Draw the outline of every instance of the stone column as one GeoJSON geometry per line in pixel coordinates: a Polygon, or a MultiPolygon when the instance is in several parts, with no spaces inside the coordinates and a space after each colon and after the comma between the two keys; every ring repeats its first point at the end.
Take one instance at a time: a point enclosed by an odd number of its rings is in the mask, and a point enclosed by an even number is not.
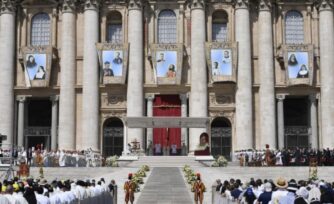
{"type": "Polygon", "coordinates": [[[97,52],[95,44],[98,42],[99,36],[99,0],[85,0],[84,15],[84,47],[83,78],[82,107],[83,105],[82,114],[82,125],[83,129],[82,134],[82,143],[81,148],[84,149],[91,148],[95,150],[99,149],[98,136],[99,138],[99,82],[98,59],[97,52]]]}
{"type": "Polygon", "coordinates": [[[259,3],[259,34],[258,45],[259,52],[258,61],[259,59],[260,81],[259,97],[260,105],[259,103],[260,111],[260,137],[261,139],[260,148],[264,148],[267,143],[271,148],[276,148],[276,121],[275,98],[275,91],[274,84],[275,86],[274,73],[274,65],[273,42],[272,14],[271,5],[271,0],[261,0],[259,3]]]}
{"type": "Polygon", "coordinates": [[[252,89],[251,45],[250,30],[249,5],[249,0],[236,0],[235,11],[235,38],[238,43],[238,65],[237,80],[236,103],[236,141],[235,139],[236,150],[241,149],[248,149],[253,148],[253,124],[252,89]]]}
{"type": "Polygon", "coordinates": [[[315,94],[309,96],[310,104],[310,117],[311,135],[309,140],[310,142],[308,143],[311,143],[311,147],[317,149],[319,148],[318,141],[318,130],[317,107],[317,99],[315,94]]]}
{"type": "MultiPolygon", "coordinates": [[[[56,150],[57,148],[57,139],[58,119],[58,104],[59,96],[51,96],[50,99],[52,103],[52,109],[51,126],[51,148],[52,150],[56,150]]],[[[58,140],[59,144],[61,142],[60,139],[58,140]]],[[[59,150],[61,148],[60,144],[59,146],[59,150]]]]}
{"type": "MultiPolygon", "coordinates": [[[[76,0],[67,0],[63,2],[62,9],[62,21],[61,64],[61,75],[59,111],[59,138],[58,142],[59,146],[59,149],[73,150],[77,147],[75,147],[76,111],[75,83],[76,75],[76,16],[75,12],[76,6],[75,4],[76,0]]],[[[57,146],[52,146],[53,148],[57,146]]]]}
{"type": "Polygon", "coordinates": [[[333,67],[334,63],[334,37],[333,8],[333,0],[321,0],[319,7],[319,28],[320,50],[320,66],[321,96],[321,126],[322,132],[322,148],[334,148],[334,139],[333,135],[334,129],[334,97],[333,93],[334,87],[334,79],[333,81],[334,71],[333,67]]]}
{"type": "MultiPolygon", "coordinates": [[[[153,94],[149,94],[146,96],[147,102],[147,117],[153,117],[153,101],[155,97],[155,95],[153,94]]],[[[149,144],[151,141],[153,146],[153,128],[147,128],[147,141],[146,145],[147,149],[149,144]]]]}
{"type": "Polygon", "coordinates": [[[284,102],[285,96],[283,95],[277,95],[277,119],[278,125],[277,123],[278,131],[278,148],[280,149],[284,148],[284,102]]]}
{"type": "MultiPolygon", "coordinates": [[[[143,31],[143,14],[141,0],[130,0],[129,4],[128,19],[128,40],[130,45],[129,52],[129,67],[128,74],[127,97],[127,117],[140,117],[144,116],[144,106],[143,83],[143,66],[144,62],[143,31]]],[[[142,128],[128,128],[128,142],[132,143],[131,142],[135,140],[139,142],[142,149],[144,148],[144,136],[142,128]]]]}
{"type": "MultiPolygon", "coordinates": [[[[187,94],[180,94],[181,104],[181,117],[188,117],[187,108],[188,107],[187,102],[188,98],[187,94]]],[[[187,139],[188,133],[188,129],[186,128],[182,128],[181,131],[181,141],[184,142],[187,147],[188,147],[188,137],[187,139]]],[[[188,153],[186,152],[185,152],[186,154],[188,153]]],[[[181,144],[182,146],[182,143],[181,144]]]]}
{"type": "Polygon", "coordinates": [[[26,97],[24,96],[17,96],[18,106],[18,120],[17,125],[18,129],[17,134],[17,146],[20,147],[24,147],[24,121],[25,105],[26,97]]]}
{"type": "Polygon", "coordinates": [[[0,100],[0,134],[7,135],[7,139],[2,144],[12,144],[13,140],[14,126],[14,80],[15,58],[15,38],[16,30],[15,26],[16,6],[16,0],[7,0],[5,1],[1,1],[0,20],[0,71],[0,91],[1,95],[0,100]]]}
{"type": "MultiPolygon", "coordinates": [[[[208,111],[207,77],[207,73],[205,55],[205,39],[206,34],[205,19],[205,0],[193,0],[190,6],[191,8],[191,86],[190,99],[189,103],[190,107],[189,116],[192,117],[207,117],[208,111]]],[[[195,151],[196,147],[199,143],[199,137],[202,132],[207,132],[206,128],[190,128],[190,132],[189,151],[191,154],[195,151]]]]}

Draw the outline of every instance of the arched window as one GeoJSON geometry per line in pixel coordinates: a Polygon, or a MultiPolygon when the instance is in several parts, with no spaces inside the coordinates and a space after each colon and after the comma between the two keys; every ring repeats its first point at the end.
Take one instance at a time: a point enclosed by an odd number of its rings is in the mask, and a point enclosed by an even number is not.
{"type": "Polygon", "coordinates": [[[34,15],[32,19],[31,26],[31,44],[32,46],[49,45],[50,43],[50,30],[51,32],[50,25],[50,18],[48,14],[46,13],[39,13],[35,15],[34,15]]]}
{"type": "Polygon", "coordinates": [[[228,21],[228,16],[226,12],[224,11],[217,11],[213,13],[212,18],[212,41],[222,42],[228,40],[228,29],[227,25],[228,21]]]}
{"type": "Polygon", "coordinates": [[[123,38],[122,21],[122,16],[119,12],[115,11],[114,11],[110,13],[107,19],[107,39],[106,37],[107,42],[116,43],[121,43],[123,42],[123,38]]]}
{"type": "Polygon", "coordinates": [[[164,10],[160,12],[158,18],[158,43],[176,43],[177,41],[177,21],[175,13],[171,10],[164,10]]]}
{"type": "Polygon", "coordinates": [[[293,10],[287,12],[285,20],[285,43],[288,44],[303,44],[304,42],[304,26],[303,17],[301,13],[297,11],[293,10]]]}

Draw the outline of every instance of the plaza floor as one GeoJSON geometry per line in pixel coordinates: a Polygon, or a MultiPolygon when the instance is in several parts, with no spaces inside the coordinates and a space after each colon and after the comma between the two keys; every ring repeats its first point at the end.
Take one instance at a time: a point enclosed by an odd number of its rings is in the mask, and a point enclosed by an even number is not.
{"type": "MultiPolygon", "coordinates": [[[[185,204],[192,203],[193,196],[191,194],[189,185],[184,182],[182,169],[177,167],[172,168],[166,167],[153,167],[144,180],[145,184],[141,186],[141,192],[135,194],[136,199],[135,203],[140,204],[151,204],[155,203],[160,204],[185,204]],[[178,200],[182,198],[182,202],[178,200]]],[[[203,167],[197,167],[192,167],[195,172],[201,173],[203,181],[207,187],[207,191],[205,194],[205,199],[204,203],[208,204],[212,203],[211,199],[212,193],[211,187],[215,180],[219,178],[222,180],[233,178],[238,178],[243,181],[247,181],[251,178],[265,178],[274,180],[281,176],[287,179],[293,178],[299,180],[308,178],[309,171],[309,167],[244,167],[234,166],[217,168],[203,167]]],[[[63,168],[44,168],[44,176],[49,181],[56,178],[61,179],[86,179],[90,178],[98,179],[102,177],[108,182],[112,179],[114,179],[118,185],[118,204],[124,204],[124,196],[123,185],[127,178],[128,173],[132,172],[133,173],[139,169],[134,167],[132,168],[109,168],[105,167],[97,168],[75,168],[65,167],[63,168]]],[[[318,167],[318,177],[330,182],[334,181],[334,167],[318,167]]],[[[31,168],[31,174],[35,177],[39,177],[38,168],[31,168]]]]}

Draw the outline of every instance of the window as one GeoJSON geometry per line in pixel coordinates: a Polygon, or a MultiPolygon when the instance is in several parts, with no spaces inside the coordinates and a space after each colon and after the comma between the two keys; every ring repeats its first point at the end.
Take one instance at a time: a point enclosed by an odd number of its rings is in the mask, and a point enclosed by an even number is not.
{"type": "Polygon", "coordinates": [[[288,11],[286,15],[285,24],[285,43],[288,44],[303,44],[304,42],[304,26],[303,17],[301,13],[297,11],[288,11]]]}
{"type": "Polygon", "coordinates": [[[50,43],[50,18],[48,14],[44,13],[38,13],[32,18],[31,27],[31,45],[34,46],[49,45],[50,43]]]}
{"type": "Polygon", "coordinates": [[[223,42],[228,40],[228,29],[227,25],[228,21],[228,16],[226,12],[224,11],[217,11],[213,13],[212,18],[212,41],[223,42]]]}
{"type": "Polygon", "coordinates": [[[158,43],[176,43],[177,41],[177,21],[175,13],[171,10],[164,10],[162,11],[161,11],[158,17],[158,43]]]}
{"type": "Polygon", "coordinates": [[[123,38],[122,21],[122,16],[119,12],[115,11],[113,12],[111,12],[107,20],[107,42],[116,43],[121,43],[123,42],[123,38]]]}

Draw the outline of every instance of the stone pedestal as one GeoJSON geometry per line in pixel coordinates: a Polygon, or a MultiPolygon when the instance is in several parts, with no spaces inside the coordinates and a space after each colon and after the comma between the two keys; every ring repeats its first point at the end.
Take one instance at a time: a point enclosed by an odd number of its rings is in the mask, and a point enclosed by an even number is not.
{"type": "Polygon", "coordinates": [[[277,116],[278,138],[278,147],[279,149],[283,149],[284,147],[284,102],[285,96],[283,95],[278,95],[277,98],[277,116]]]}
{"type": "MultiPolygon", "coordinates": [[[[130,45],[129,52],[129,62],[127,92],[127,117],[142,117],[144,114],[144,107],[143,84],[143,67],[144,61],[143,32],[143,14],[142,9],[141,0],[130,0],[129,4],[128,19],[128,40],[130,45]]],[[[144,143],[144,133],[142,128],[128,128],[128,144],[135,140],[140,143],[141,150],[145,148],[144,143]]]]}
{"type": "Polygon", "coordinates": [[[253,113],[252,100],[253,102],[252,93],[252,79],[251,54],[250,21],[249,15],[248,0],[238,0],[235,7],[235,38],[238,43],[238,65],[237,80],[236,103],[236,118],[235,150],[242,149],[248,149],[253,148],[253,113]]]}
{"type": "Polygon", "coordinates": [[[270,0],[261,0],[259,4],[259,36],[258,40],[259,58],[260,89],[259,88],[260,105],[259,103],[260,111],[260,136],[261,140],[259,148],[264,148],[267,143],[271,148],[276,148],[276,122],[275,91],[274,84],[275,86],[274,73],[274,59],[273,48],[272,17],[271,13],[272,13],[270,0]]]}
{"type": "Polygon", "coordinates": [[[14,84],[15,56],[15,36],[16,30],[15,26],[16,8],[16,2],[18,1],[13,0],[1,1],[0,22],[0,71],[0,91],[1,95],[0,100],[0,134],[7,135],[7,139],[3,141],[3,144],[12,144],[13,140],[14,126],[14,84]]]}
{"type": "MultiPolygon", "coordinates": [[[[205,6],[203,0],[197,0],[192,2],[191,7],[191,86],[190,99],[189,104],[190,108],[189,117],[207,117],[208,111],[207,76],[207,72],[205,56],[205,37],[206,35],[204,31],[206,30],[205,23],[205,6]]],[[[190,128],[189,143],[189,151],[191,154],[195,152],[196,147],[199,143],[199,137],[202,132],[207,132],[206,128],[190,128]]]]}
{"type": "MultiPolygon", "coordinates": [[[[61,77],[59,111],[59,149],[73,150],[77,147],[75,145],[76,113],[75,105],[76,103],[75,90],[76,68],[76,18],[74,0],[68,0],[63,3],[62,12],[62,27],[61,50],[61,77]]],[[[53,150],[56,146],[51,145],[53,150]]]]}
{"type": "Polygon", "coordinates": [[[82,112],[82,128],[83,126],[82,135],[82,140],[80,149],[85,149],[92,148],[94,151],[99,149],[99,105],[99,82],[98,59],[96,45],[98,41],[99,37],[99,14],[98,9],[99,7],[98,0],[86,0],[84,14],[84,50],[83,73],[82,112]]]}
{"type": "Polygon", "coordinates": [[[320,51],[320,70],[321,92],[321,116],[322,144],[322,148],[334,148],[334,139],[333,135],[334,131],[334,96],[333,92],[334,88],[334,79],[333,81],[334,71],[333,67],[334,63],[334,32],[333,1],[329,0],[320,1],[319,10],[319,29],[320,51]]]}

